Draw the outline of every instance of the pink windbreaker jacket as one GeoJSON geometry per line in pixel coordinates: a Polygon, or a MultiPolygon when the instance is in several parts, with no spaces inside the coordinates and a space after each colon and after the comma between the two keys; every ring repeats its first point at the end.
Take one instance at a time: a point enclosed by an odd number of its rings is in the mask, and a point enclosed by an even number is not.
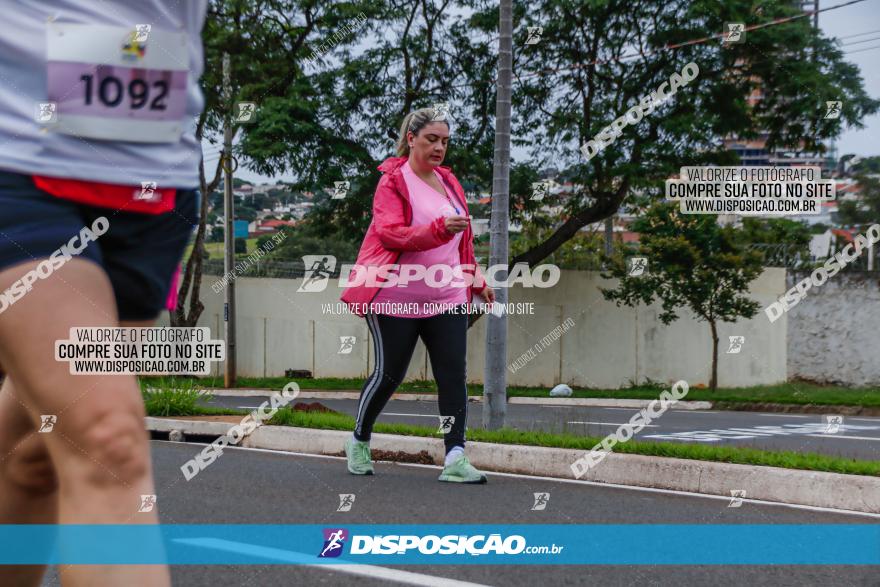
{"type": "MultiPolygon", "coordinates": [[[[372,210],[372,219],[359,251],[355,265],[367,267],[396,264],[403,251],[420,251],[434,248],[452,240],[455,235],[446,231],[443,217],[438,216],[432,224],[414,227],[410,226],[412,219],[412,210],[409,194],[400,167],[407,161],[408,157],[390,157],[377,168],[383,172],[374,195],[372,210]]],[[[468,303],[486,287],[483,276],[475,261],[472,228],[469,223],[459,244],[460,263],[464,266],[463,272],[474,276],[467,295],[468,303]]],[[[340,299],[347,303],[352,312],[360,316],[365,316],[365,310],[379,292],[381,287],[361,284],[346,287],[340,299]]],[[[449,167],[437,166],[437,170],[448,188],[454,192],[464,209],[465,215],[469,216],[464,190],[449,167]]],[[[355,273],[353,269],[349,278],[354,281],[355,273]]]]}

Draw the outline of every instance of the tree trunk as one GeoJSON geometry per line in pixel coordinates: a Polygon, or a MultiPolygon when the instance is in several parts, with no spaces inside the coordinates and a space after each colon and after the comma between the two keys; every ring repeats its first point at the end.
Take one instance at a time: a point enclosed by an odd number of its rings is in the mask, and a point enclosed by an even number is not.
{"type": "Polygon", "coordinates": [[[710,324],[713,344],[712,353],[712,369],[710,382],[709,386],[711,391],[716,391],[718,382],[717,378],[718,346],[719,338],[717,332],[716,322],[711,319],[710,324]]]}
{"type": "MultiPolygon", "coordinates": [[[[501,0],[499,10],[499,51],[496,110],[495,149],[493,176],[493,188],[490,233],[490,265],[508,265],[509,189],[512,66],[512,0],[501,0]]],[[[488,319],[485,355],[483,425],[487,429],[497,429],[504,426],[506,411],[507,316],[503,314],[499,316],[490,315],[488,319]]],[[[496,302],[503,304],[507,303],[507,288],[499,287],[496,292],[496,302]]],[[[508,273],[505,269],[498,273],[501,281],[506,281],[508,273]]]]}

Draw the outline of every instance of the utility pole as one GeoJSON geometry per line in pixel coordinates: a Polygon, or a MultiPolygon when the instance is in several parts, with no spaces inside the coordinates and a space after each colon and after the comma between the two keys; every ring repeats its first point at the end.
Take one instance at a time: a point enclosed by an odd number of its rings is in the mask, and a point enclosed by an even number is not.
{"type": "Polygon", "coordinates": [[[610,216],[605,219],[604,227],[605,247],[605,253],[607,256],[611,256],[613,251],[613,216],[610,216]]]}
{"type": "MultiPolygon", "coordinates": [[[[235,236],[234,227],[233,171],[231,151],[232,147],[233,130],[230,119],[232,111],[231,68],[229,53],[223,53],[223,94],[225,107],[224,128],[223,164],[224,174],[224,214],[226,225],[224,255],[224,275],[231,275],[235,264],[234,253],[235,236]]],[[[236,386],[236,342],[235,319],[235,279],[230,279],[225,289],[224,312],[224,329],[226,345],[226,355],[224,379],[224,387],[231,388],[236,386]]]]}
{"type": "MultiPolygon", "coordinates": [[[[512,0],[500,0],[499,17],[499,52],[496,109],[496,121],[493,178],[493,186],[490,235],[490,266],[501,265],[506,268],[499,272],[503,285],[496,290],[496,301],[506,308],[508,298],[507,281],[509,213],[509,181],[512,75],[512,0]]],[[[484,380],[484,406],[482,411],[483,425],[485,429],[497,429],[504,426],[506,413],[507,314],[497,316],[489,314],[487,327],[484,380]]]]}

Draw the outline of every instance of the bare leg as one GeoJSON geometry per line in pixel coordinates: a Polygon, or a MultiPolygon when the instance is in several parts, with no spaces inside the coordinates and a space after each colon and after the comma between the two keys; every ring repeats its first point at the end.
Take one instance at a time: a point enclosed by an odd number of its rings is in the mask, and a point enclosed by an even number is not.
{"type": "MultiPolygon", "coordinates": [[[[7,524],[57,524],[58,506],[57,478],[45,443],[37,431],[31,416],[18,399],[11,379],[7,376],[0,392],[0,465],[0,523],[7,524]]],[[[20,587],[40,586],[45,569],[44,565],[6,566],[3,572],[4,584],[20,587]]]]}
{"type": "MultiPolygon", "coordinates": [[[[68,339],[70,327],[114,327],[118,325],[111,284],[99,266],[84,260],[72,259],[49,279],[36,282],[33,289],[0,314],[0,360],[14,383],[17,394],[32,413],[57,415],[57,422],[51,433],[41,434],[48,450],[59,483],[58,522],[62,524],[157,524],[158,511],[139,513],[140,496],[155,494],[149,452],[148,436],[143,425],[144,410],[137,382],[133,376],[90,375],[70,375],[68,364],[54,360],[54,341],[68,339]]],[[[170,585],[167,566],[97,566],[75,565],[65,568],[62,578],[65,585],[71,587],[133,585],[154,587],[170,585]]],[[[0,272],[0,292],[4,290],[38,263],[30,262],[0,272]]]]}

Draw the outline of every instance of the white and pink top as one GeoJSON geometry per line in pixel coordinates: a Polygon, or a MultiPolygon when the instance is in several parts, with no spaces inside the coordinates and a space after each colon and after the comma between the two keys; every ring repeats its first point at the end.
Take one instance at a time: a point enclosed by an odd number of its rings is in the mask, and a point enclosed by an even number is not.
{"type": "MultiPolygon", "coordinates": [[[[373,305],[382,304],[388,311],[383,309],[380,313],[398,317],[419,318],[432,316],[440,313],[439,309],[431,308],[432,305],[467,304],[467,289],[462,278],[454,277],[449,281],[450,271],[435,270],[432,283],[450,281],[446,286],[436,287],[428,284],[425,279],[410,279],[406,285],[401,284],[389,287],[383,287],[372,301],[373,305]],[[407,304],[412,311],[401,312],[394,309],[395,304],[407,304]]],[[[401,169],[409,193],[412,210],[412,227],[430,224],[439,216],[465,215],[456,212],[450,202],[455,200],[456,194],[450,193],[438,172],[434,172],[449,199],[439,193],[414,172],[407,161],[401,169]]],[[[445,265],[452,269],[460,265],[459,244],[464,233],[459,232],[448,242],[438,247],[423,251],[403,251],[399,258],[398,265],[417,264],[426,268],[436,265],[445,265]]],[[[399,269],[392,272],[399,275],[399,269]]]]}

